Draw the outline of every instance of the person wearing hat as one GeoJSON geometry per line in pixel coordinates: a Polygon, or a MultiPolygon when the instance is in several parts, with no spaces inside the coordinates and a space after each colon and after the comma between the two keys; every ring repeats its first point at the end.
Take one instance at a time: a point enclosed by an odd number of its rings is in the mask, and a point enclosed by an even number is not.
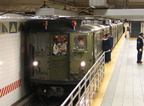
{"type": "Polygon", "coordinates": [[[108,34],[108,39],[110,42],[110,51],[111,49],[110,54],[110,61],[111,59],[111,54],[113,46],[113,39],[114,39],[112,35],[109,33],[108,34]]]}
{"type": "Polygon", "coordinates": [[[106,63],[110,62],[111,58],[110,57],[110,52],[111,52],[110,48],[111,50],[110,45],[110,40],[108,39],[109,35],[107,34],[105,34],[103,39],[102,42],[102,48],[105,53],[105,63],[106,63]]]}
{"type": "Polygon", "coordinates": [[[142,59],[143,45],[143,34],[144,33],[140,32],[138,37],[137,40],[137,52],[138,50],[137,55],[137,63],[142,63],[141,59],[142,59]]]}

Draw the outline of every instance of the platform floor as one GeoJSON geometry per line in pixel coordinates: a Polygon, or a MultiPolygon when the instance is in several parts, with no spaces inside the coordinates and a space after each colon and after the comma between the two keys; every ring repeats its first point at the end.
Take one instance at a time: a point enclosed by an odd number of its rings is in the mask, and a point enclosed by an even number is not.
{"type": "MultiPolygon", "coordinates": [[[[105,76],[102,83],[101,82],[101,86],[96,94],[95,99],[92,100],[92,102],[91,106],[144,106],[144,62],[141,64],[137,64],[136,62],[137,56],[136,43],[136,39],[132,39],[126,38],[123,36],[122,37],[112,52],[112,58],[111,62],[105,64],[105,76]]],[[[143,55],[143,60],[144,58],[144,53],[143,55]]]]}

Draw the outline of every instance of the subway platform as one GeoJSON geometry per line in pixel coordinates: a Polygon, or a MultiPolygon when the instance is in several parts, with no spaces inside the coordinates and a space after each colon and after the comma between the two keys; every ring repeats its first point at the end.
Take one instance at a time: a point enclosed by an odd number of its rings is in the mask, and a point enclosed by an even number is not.
{"type": "Polygon", "coordinates": [[[102,82],[98,92],[96,92],[95,99],[92,100],[91,106],[144,106],[144,53],[143,56],[143,63],[138,65],[137,60],[136,40],[136,39],[125,38],[125,36],[123,35],[118,43],[115,47],[112,52],[112,58],[111,62],[105,64],[105,76],[102,82]]]}

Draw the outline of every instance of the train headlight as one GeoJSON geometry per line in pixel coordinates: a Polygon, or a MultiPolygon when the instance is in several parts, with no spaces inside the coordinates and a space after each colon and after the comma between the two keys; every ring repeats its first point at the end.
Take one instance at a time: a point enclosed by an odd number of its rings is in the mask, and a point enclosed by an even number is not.
{"type": "Polygon", "coordinates": [[[85,61],[82,61],[80,65],[82,66],[80,67],[84,67],[86,65],[85,61]]]}
{"type": "Polygon", "coordinates": [[[36,66],[34,67],[38,66],[39,62],[38,61],[34,61],[33,64],[33,66],[36,66]]]}

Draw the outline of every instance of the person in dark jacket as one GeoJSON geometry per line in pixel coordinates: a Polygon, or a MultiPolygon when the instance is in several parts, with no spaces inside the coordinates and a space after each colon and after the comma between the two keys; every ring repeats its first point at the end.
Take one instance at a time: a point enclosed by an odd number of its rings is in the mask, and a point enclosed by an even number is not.
{"type": "Polygon", "coordinates": [[[114,39],[112,35],[109,33],[108,34],[108,39],[110,42],[110,51],[111,49],[110,54],[110,61],[111,59],[111,54],[113,46],[113,39],[114,39]]]}
{"type": "Polygon", "coordinates": [[[142,63],[141,59],[142,59],[143,45],[143,33],[141,33],[143,32],[139,33],[139,35],[137,39],[137,52],[138,50],[137,55],[137,63],[142,63]]]}
{"type": "Polygon", "coordinates": [[[105,35],[102,42],[102,48],[105,53],[105,63],[108,63],[110,60],[110,41],[108,39],[108,34],[105,34],[105,35]]]}

